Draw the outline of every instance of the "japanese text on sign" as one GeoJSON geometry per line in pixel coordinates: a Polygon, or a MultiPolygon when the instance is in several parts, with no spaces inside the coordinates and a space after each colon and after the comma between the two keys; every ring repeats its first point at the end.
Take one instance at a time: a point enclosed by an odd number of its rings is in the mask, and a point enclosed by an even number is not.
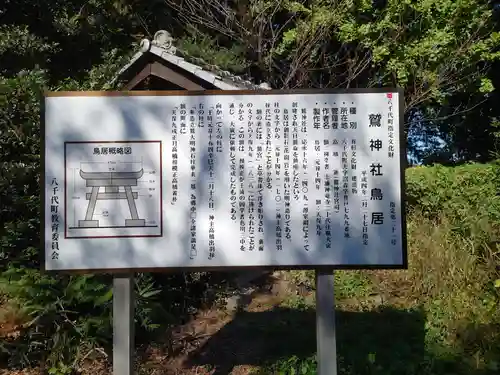
{"type": "Polygon", "coordinates": [[[64,96],[49,96],[46,100],[46,133],[64,143],[51,142],[46,149],[46,174],[54,177],[46,187],[47,216],[46,248],[52,252],[47,265],[48,269],[138,268],[171,267],[300,266],[326,265],[352,267],[401,266],[405,264],[405,241],[401,184],[401,92],[382,90],[372,92],[318,93],[226,93],[206,95],[115,95],[112,101],[104,97],[82,96],[75,102],[64,96]],[[57,225],[67,226],[66,219],[57,217],[61,211],[67,212],[69,195],[65,189],[69,173],[65,165],[77,165],[77,153],[63,155],[67,135],[82,142],[95,143],[90,153],[96,158],[93,162],[123,165],[121,169],[83,174],[88,191],[80,199],[93,210],[71,215],[84,217],[71,230],[88,234],[84,243],[76,238],[60,238],[57,225]],[[91,112],[96,133],[83,132],[91,112]],[[117,121],[128,118],[123,111],[133,112],[135,121],[125,120],[122,127],[117,121]]]}

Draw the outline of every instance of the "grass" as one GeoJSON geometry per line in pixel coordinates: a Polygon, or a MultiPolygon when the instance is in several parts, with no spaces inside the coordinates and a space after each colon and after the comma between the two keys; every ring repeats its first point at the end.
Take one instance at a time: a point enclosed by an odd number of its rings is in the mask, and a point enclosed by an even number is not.
{"type": "MultiPolygon", "coordinates": [[[[470,164],[452,168],[439,166],[413,168],[408,171],[407,182],[408,203],[414,210],[408,215],[409,270],[379,271],[336,272],[336,286],[338,333],[338,352],[339,374],[380,374],[491,375],[500,373],[500,200],[498,193],[500,182],[500,167],[496,164],[470,164]],[[355,318],[349,318],[354,311],[360,314],[355,318]]],[[[270,363],[259,372],[263,374],[316,374],[315,355],[302,356],[294,354],[270,363]]],[[[299,271],[289,277],[299,284],[314,287],[313,272],[299,271]]],[[[314,310],[310,299],[294,297],[284,305],[299,306],[305,312],[314,310]]],[[[301,335],[304,331],[298,324],[292,335],[301,335]]]]}
{"type": "MultiPolygon", "coordinates": [[[[495,251],[488,252],[489,241],[472,239],[485,237],[457,235],[455,227],[443,217],[437,222],[420,213],[414,213],[409,219],[409,269],[404,271],[339,271],[335,272],[337,307],[337,338],[339,375],[413,375],[419,374],[442,375],[495,375],[499,373],[498,359],[500,355],[500,327],[499,294],[493,283],[498,277],[495,268],[495,251]]],[[[227,375],[237,366],[250,365],[255,368],[254,374],[312,375],[317,373],[315,349],[314,273],[308,271],[286,272],[289,279],[299,286],[298,291],[288,290],[286,299],[272,309],[264,311],[243,311],[238,313],[211,336],[207,344],[189,358],[193,366],[216,369],[214,374],[227,375]]],[[[155,370],[144,369],[144,374],[152,374],[155,370]]]]}
{"type": "MultiPolygon", "coordinates": [[[[339,374],[396,374],[400,375],[423,374],[452,374],[475,375],[498,374],[500,370],[500,293],[494,282],[498,277],[498,271],[494,265],[499,263],[500,246],[497,242],[495,250],[491,249],[491,240],[497,238],[498,232],[483,233],[472,233],[466,236],[457,233],[457,228],[442,215],[437,221],[417,212],[411,215],[409,222],[409,269],[396,271],[336,271],[336,282],[339,374]]],[[[300,374],[309,375],[316,374],[315,355],[302,356],[294,354],[280,359],[260,370],[259,374],[300,374]]],[[[305,312],[314,313],[313,300],[294,295],[284,306],[298,307],[305,312]]],[[[314,287],[313,272],[298,271],[289,276],[294,282],[314,287]]],[[[297,340],[303,340],[304,329],[299,324],[290,333],[297,340]]]]}
{"type": "MultiPolygon", "coordinates": [[[[432,167],[412,168],[409,172],[407,195],[413,211],[408,215],[409,269],[386,271],[335,271],[338,366],[340,375],[409,375],[418,374],[441,375],[497,375],[500,371],[500,199],[497,192],[500,181],[500,168],[486,165],[467,165],[456,168],[432,167]]],[[[200,374],[197,369],[213,369],[212,375],[248,374],[251,367],[258,374],[296,374],[311,375],[317,372],[315,325],[314,274],[311,270],[281,273],[292,283],[285,283],[279,292],[261,293],[253,296],[253,308],[244,309],[222,319],[217,315],[190,320],[184,336],[180,335],[178,341],[189,343],[189,351],[180,346],[187,367],[178,364],[169,352],[154,354],[164,362],[143,360],[144,374],[155,374],[166,366],[187,375],[200,374]]],[[[52,312],[54,298],[76,311],[74,321],[84,328],[97,317],[106,323],[108,301],[99,309],[85,313],[84,307],[95,304],[101,294],[108,295],[106,285],[92,279],[72,278],[64,288],[54,280],[42,279],[35,274],[27,285],[25,278],[16,284],[17,297],[25,311],[27,305],[49,311],[56,320],[44,319],[45,325],[67,323],[59,310],[52,312]]],[[[9,308],[0,319],[0,361],[12,362],[12,354],[20,355],[20,345],[31,344],[29,336],[15,344],[12,335],[22,322],[14,319],[20,316],[15,308],[9,308]],[[1,350],[2,343],[10,348],[11,358],[2,357],[1,350]]],[[[194,292],[203,284],[168,278],[161,282],[160,286],[168,285],[176,294],[162,294],[160,299],[170,306],[194,306],[202,294],[194,292]]],[[[156,314],[151,313],[153,302],[139,300],[137,317],[141,326],[165,320],[166,313],[156,314]]],[[[144,348],[161,347],[163,342],[145,330],[136,343],[144,343],[144,348]]],[[[71,345],[74,334],[66,324],[60,331],[71,345]]],[[[89,335],[110,336],[108,331],[98,335],[87,329],[82,336],[84,343],[89,341],[89,335]]],[[[51,345],[44,353],[57,353],[62,346],[51,345]]],[[[160,330],[155,332],[169,342],[170,336],[160,330]]],[[[41,323],[37,321],[31,332],[37,331],[41,323]]],[[[173,329],[174,321],[169,318],[167,326],[173,329]]]]}

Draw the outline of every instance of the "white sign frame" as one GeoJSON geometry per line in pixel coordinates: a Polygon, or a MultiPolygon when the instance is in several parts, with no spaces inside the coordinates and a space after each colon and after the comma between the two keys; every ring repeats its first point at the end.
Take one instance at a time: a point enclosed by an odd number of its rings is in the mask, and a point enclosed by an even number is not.
{"type": "MultiPolygon", "coordinates": [[[[204,270],[235,268],[312,269],[322,268],[347,269],[407,269],[407,253],[405,195],[406,141],[404,129],[404,98],[402,89],[374,89],[320,90],[191,91],[47,92],[42,101],[42,246],[43,252],[42,269],[49,271],[90,271],[94,273],[163,271],[167,269],[204,270]],[[360,98],[376,95],[392,99],[391,108],[396,108],[393,112],[394,164],[398,167],[391,169],[395,181],[389,187],[397,192],[393,198],[398,209],[385,213],[399,216],[395,224],[398,228],[398,249],[387,256],[378,254],[369,262],[360,262],[361,257],[354,261],[324,260],[324,252],[319,260],[309,255],[298,260],[286,261],[282,258],[274,261],[262,258],[240,262],[237,254],[228,260],[193,262],[175,250],[178,260],[170,262],[160,254],[165,248],[165,236],[172,237],[172,229],[165,230],[165,207],[169,205],[172,196],[169,192],[171,158],[166,164],[164,156],[171,141],[159,136],[143,138],[137,136],[143,127],[148,128],[160,125],[148,112],[148,105],[171,99],[193,100],[197,98],[203,101],[224,100],[252,97],[254,101],[286,96],[290,101],[295,97],[310,100],[314,98],[356,98],[356,107],[361,104],[360,98]],[[154,160],[150,153],[134,149],[134,157],[142,152],[141,160],[146,160],[148,155],[157,168],[142,167],[143,172],[155,170],[160,183],[152,177],[147,188],[157,192],[162,199],[155,199],[161,214],[155,217],[154,210],[145,218],[138,216],[134,201],[140,208],[141,189],[139,182],[142,176],[130,175],[131,170],[93,170],[88,174],[80,174],[81,180],[71,177],[71,163],[75,162],[71,155],[90,155],[84,144],[90,145],[96,143],[102,151],[106,143],[117,143],[108,149],[120,152],[120,163],[134,163],[136,159],[126,159],[126,153],[121,150],[131,144],[159,144],[160,160],[154,160]],[[90,234],[94,231],[85,226],[96,226],[96,220],[89,212],[99,199],[122,199],[129,203],[131,218],[125,219],[125,226],[108,218],[102,213],[102,223],[108,222],[114,233],[113,237],[90,234]],[[65,244],[64,249],[58,248],[59,258],[54,260],[53,211],[53,196],[62,193],[67,197],[68,187],[54,191],[54,183],[75,184],[73,197],[80,195],[79,202],[88,201],[86,216],[83,212],[82,204],[76,205],[74,209],[73,227],[69,228],[67,199],[61,199],[65,216],[58,218],[64,222],[64,231],[58,230],[60,241],[65,244]],[[130,127],[135,127],[135,134],[131,137],[118,137],[102,119],[105,114],[102,104],[108,100],[116,104],[121,100],[121,108],[129,106],[146,109],[140,125],[129,119],[113,117],[115,128],[122,124],[122,134],[130,132],[130,127]],[[61,164],[54,156],[54,149],[64,149],[64,176],[51,170],[51,166],[61,164]],[[90,129],[77,119],[87,115],[101,136],[88,137],[83,134],[90,129]],[[137,260],[146,250],[153,254],[148,261],[137,260]],[[133,187],[115,186],[118,180],[133,187]],[[119,253],[119,245],[123,244],[123,254],[119,253]],[[72,255],[64,258],[64,250],[72,255]]],[[[382,116],[382,131],[387,133],[387,116],[382,116]]],[[[238,244],[234,243],[234,252],[239,253],[238,244]]],[[[108,153],[108,164],[114,160],[108,153]]],[[[209,234],[206,228],[199,233],[209,234]]],[[[379,252],[383,252],[383,245],[379,245],[379,252]]],[[[138,209],[145,213],[147,207],[138,209]]],[[[115,104],[107,104],[110,109],[115,104]]],[[[309,169],[314,167],[311,161],[309,169]]]]}

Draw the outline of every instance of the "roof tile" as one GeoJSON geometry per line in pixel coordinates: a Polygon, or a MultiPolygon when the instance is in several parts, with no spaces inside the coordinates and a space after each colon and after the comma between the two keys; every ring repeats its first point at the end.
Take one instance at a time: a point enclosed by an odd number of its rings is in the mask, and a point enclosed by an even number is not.
{"type": "Polygon", "coordinates": [[[180,50],[174,46],[173,39],[168,32],[161,30],[155,34],[155,41],[143,40],[140,45],[148,48],[141,48],[141,52],[137,53],[132,61],[119,72],[119,76],[125,71],[138,59],[138,55],[145,53],[152,53],[173,64],[197,76],[223,90],[246,89],[271,89],[270,85],[266,83],[258,85],[240,76],[234,74],[215,65],[206,63],[202,58],[190,56],[184,51],[180,50]]]}

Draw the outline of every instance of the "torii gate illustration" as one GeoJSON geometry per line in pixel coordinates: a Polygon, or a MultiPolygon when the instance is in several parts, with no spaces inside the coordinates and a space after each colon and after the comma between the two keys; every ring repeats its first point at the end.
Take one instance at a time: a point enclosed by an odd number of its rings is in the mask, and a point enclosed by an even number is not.
{"type": "Polygon", "coordinates": [[[89,202],[86,212],[85,219],[78,221],[78,227],[83,228],[99,228],[99,220],[93,220],[97,200],[127,199],[128,204],[131,216],[131,219],[126,219],[123,226],[119,225],[115,227],[144,227],[146,223],[145,219],[139,219],[135,201],[138,197],[138,193],[132,191],[132,186],[138,186],[138,181],[144,174],[143,168],[138,171],[130,172],[85,172],[80,170],[79,174],[86,182],[86,186],[92,188],[90,193],[86,193],[86,198],[89,202]],[[98,192],[101,187],[105,188],[105,192],[98,192]],[[124,191],[120,191],[120,187],[123,187],[124,191]]]}

